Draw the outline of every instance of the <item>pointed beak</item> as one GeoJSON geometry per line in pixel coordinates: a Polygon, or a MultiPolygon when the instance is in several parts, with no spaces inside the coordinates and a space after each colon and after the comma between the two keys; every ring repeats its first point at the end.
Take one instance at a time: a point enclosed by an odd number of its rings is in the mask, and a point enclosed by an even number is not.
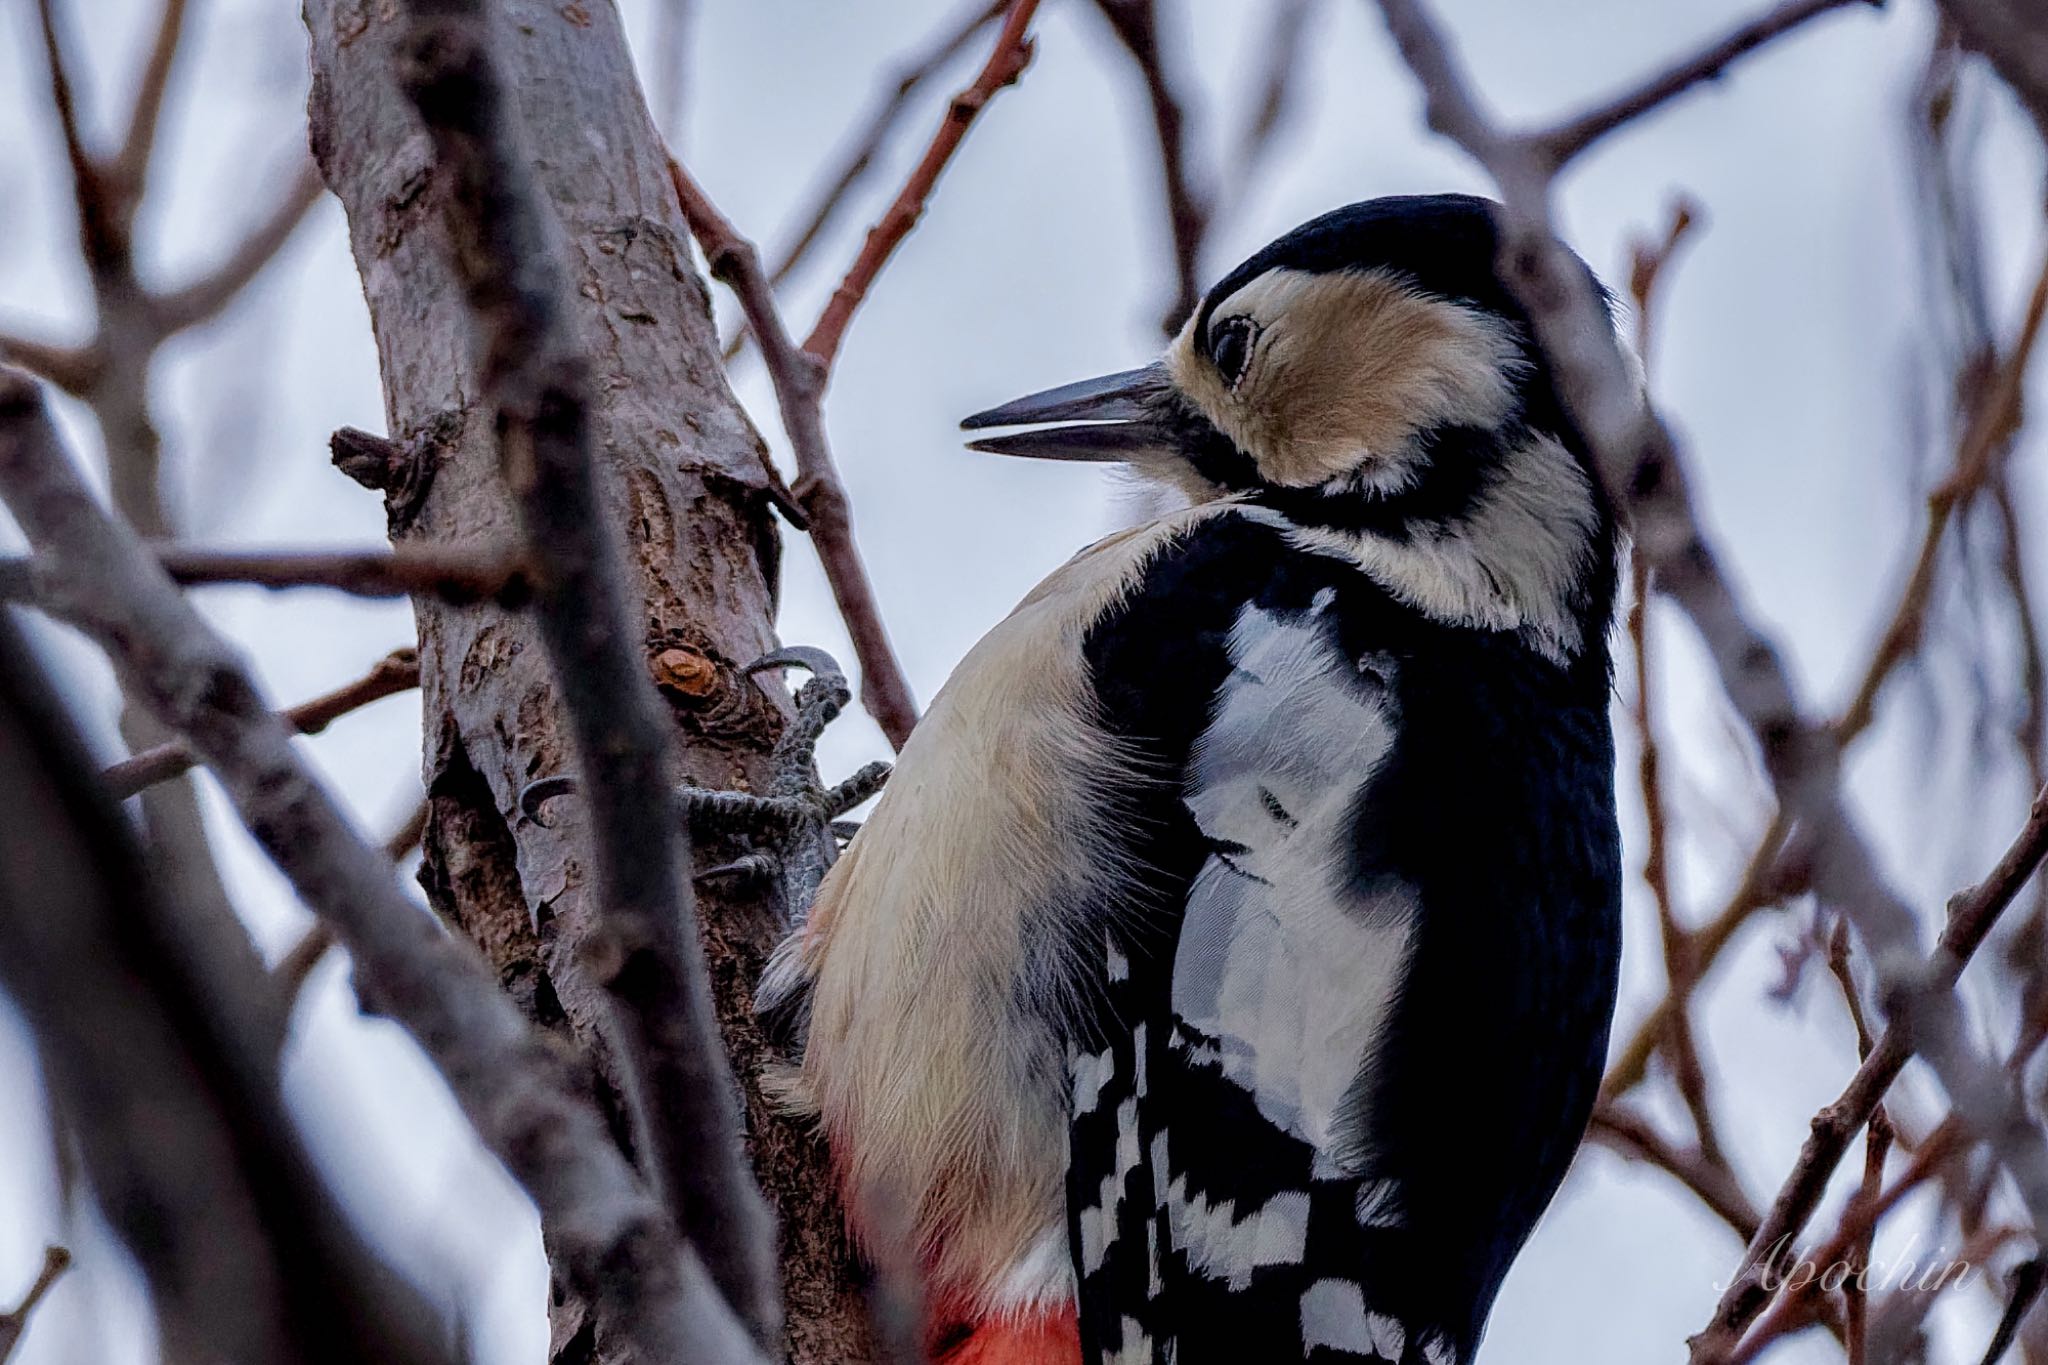
{"type": "Polygon", "coordinates": [[[1170,451],[1169,431],[1162,419],[1162,401],[1171,390],[1163,365],[1156,365],[1082,381],[1027,396],[963,419],[962,428],[971,431],[997,427],[1033,427],[1037,429],[970,440],[969,449],[1026,457],[1089,462],[1126,462],[1170,451]]]}

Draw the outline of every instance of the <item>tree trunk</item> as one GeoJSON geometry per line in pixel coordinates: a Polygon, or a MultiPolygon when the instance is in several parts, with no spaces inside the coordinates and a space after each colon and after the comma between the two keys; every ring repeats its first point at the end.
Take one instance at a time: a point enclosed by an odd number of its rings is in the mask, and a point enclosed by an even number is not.
{"type": "MultiPolygon", "coordinates": [[[[726,387],[707,301],[614,7],[606,0],[506,0],[496,8],[495,48],[539,184],[558,216],[577,323],[593,367],[593,422],[608,505],[627,533],[649,668],[671,704],[682,756],[677,782],[755,790],[784,713],[737,670],[772,647],[778,539],[766,493],[761,440],[726,387]]],[[[424,713],[424,775],[431,805],[423,879],[435,909],[482,944],[506,986],[536,1018],[573,1036],[593,1061],[592,1082],[622,1144],[629,1138],[607,1046],[605,993],[580,967],[589,922],[577,801],[550,802],[546,825],[517,816],[522,788],[568,766],[564,722],[533,624],[515,612],[421,600],[416,604],[424,713]]],[[[395,86],[392,7],[370,0],[305,0],[314,76],[310,115],[315,157],[346,211],[381,361],[389,432],[404,454],[382,482],[394,542],[441,546],[511,544],[516,527],[470,352],[469,317],[447,255],[429,143],[395,86]]],[[[871,1360],[862,1305],[818,1139],[770,1110],[758,1082],[768,1050],[750,1012],[751,987],[781,924],[780,907],[704,892],[700,902],[721,1022],[745,1095],[749,1152],[780,1220],[791,1359],[804,1365],[871,1360]]],[[[558,1299],[551,1311],[555,1362],[612,1361],[622,1357],[593,1336],[579,1304],[558,1299]]],[[[703,865],[732,855],[714,843],[697,851],[703,865]]]]}

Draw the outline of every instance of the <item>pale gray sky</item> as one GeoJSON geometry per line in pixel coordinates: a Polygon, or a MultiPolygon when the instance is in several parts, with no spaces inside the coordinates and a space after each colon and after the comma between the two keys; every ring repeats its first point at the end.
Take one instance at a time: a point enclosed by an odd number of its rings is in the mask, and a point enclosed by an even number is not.
{"type": "MultiPolygon", "coordinates": [[[[1826,18],[1589,156],[1562,189],[1566,235],[1616,285],[1629,233],[1661,225],[1672,192],[1688,190],[1709,212],[1664,295],[1652,384],[1691,449],[1702,503],[1724,550],[1816,697],[1839,699],[1916,533],[1915,355],[1927,332],[1902,111],[1933,20],[1924,0],[1826,18]]],[[[1157,347],[1167,256],[1147,120],[1109,39],[1086,4],[1048,0],[1033,69],[990,108],[849,334],[827,409],[869,564],[900,651],[922,698],[1030,585],[1117,516],[1113,484],[1096,472],[963,453],[956,419],[1023,391],[1140,362],[1157,347]]],[[[185,525],[201,540],[379,544],[379,502],[328,468],[324,438],[335,426],[380,424],[376,363],[338,208],[328,202],[255,293],[212,329],[177,345],[157,385],[185,525]]],[[[474,1323],[480,1361],[529,1365],[543,1358],[543,1266],[526,1204],[462,1130],[439,1086],[392,1025],[355,1018],[340,962],[328,962],[307,994],[292,1044],[288,1086],[322,1161],[394,1259],[474,1323]]],[[[896,53],[915,46],[958,0],[699,0],[681,151],[728,215],[772,248],[896,53]]],[[[1738,1254],[1735,1240],[1662,1176],[1590,1148],[1506,1285],[1481,1361],[1613,1365],[1680,1359],[1738,1254]]],[[[170,280],[208,260],[291,164],[306,83],[296,6],[276,0],[201,0],[144,233],[152,276],[170,280]]],[[[1486,188],[1470,164],[1419,129],[1416,93],[1363,0],[1325,0],[1317,13],[1297,123],[1257,181],[1228,198],[1203,273],[1211,279],[1277,233],[1326,208],[1374,194],[1486,188]]],[[[0,1012],[0,1301],[28,1282],[48,1239],[82,1253],[16,1356],[25,1365],[150,1359],[142,1297],[105,1232],[64,1221],[27,1044],[0,1012]]],[[[1441,0],[1479,84],[1504,113],[1533,120],[1614,88],[1754,9],[1756,0],[1441,0]]],[[[1811,990],[1788,1009],[1766,999],[1781,930],[1753,932],[1715,980],[1705,1031],[1741,1173],[1765,1197],[1854,1063],[1853,1040],[1834,996],[1811,990]]],[[[2015,828],[2022,795],[2014,774],[1969,766],[1953,720],[1925,740],[1891,725],[1853,766],[1894,875],[1928,907],[1983,869],[2015,828]]],[[[84,301],[55,135],[42,104],[30,4],[11,0],[0,22],[0,326],[72,336],[84,301]]],[[[1681,623],[1659,613],[1668,724],[1686,777],[1679,884],[1695,915],[1715,902],[1754,827],[1756,781],[1681,623]]],[[[211,617],[248,647],[280,703],[325,691],[410,636],[405,608],[234,589],[204,596],[211,617]]],[[[417,794],[417,704],[398,698],[342,721],[307,749],[372,831],[399,817],[417,794]]],[[[2002,94],[1988,95],[1983,163],[2002,334],[2042,249],[2040,154],[2002,94]]],[[[1263,6],[1195,0],[1168,8],[1199,77],[1192,135],[1210,166],[1242,121],[1263,6]]],[[[73,0],[97,115],[120,109],[154,9],[153,0],[73,0]]],[[[964,71],[926,97],[864,201],[792,292],[791,318],[807,323],[964,71]]],[[[307,917],[242,834],[219,819],[227,867],[254,934],[273,955],[293,941],[307,917]]],[[[789,535],[783,636],[850,654],[803,538],[789,535]]],[[[1662,982],[1652,920],[1633,887],[1621,1032],[1662,982]]],[[[856,715],[830,736],[824,760],[835,773],[886,751],[874,727],[856,715]]],[[[57,640],[82,703],[105,720],[114,692],[89,652],[57,640]]],[[[735,385],[772,440],[774,406],[756,367],[742,364],[735,385]]],[[[1942,1347],[1941,1361],[1982,1349],[1982,1300],[1942,1347]]],[[[2036,513],[2048,511],[2030,437],[2019,477],[2036,513]]],[[[1785,1363],[1836,1358],[1810,1342],[1774,1354],[1785,1363]]],[[[652,0],[621,0],[643,41],[652,0]]]]}

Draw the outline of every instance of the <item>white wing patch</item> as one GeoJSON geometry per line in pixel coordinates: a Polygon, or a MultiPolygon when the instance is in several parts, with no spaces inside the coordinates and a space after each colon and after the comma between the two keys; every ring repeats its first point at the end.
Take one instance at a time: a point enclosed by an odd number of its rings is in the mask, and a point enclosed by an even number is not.
{"type": "Polygon", "coordinates": [[[1360,1079],[1405,973],[1417,901],[1406,887],[1364,895],[1348,885],[1354,804],[1393,744],[1396,702],[1384,683],[1394,664],[1389,658],[1350,659],[1337,647],[1326,589],[1309,612],[1280,613],[1247,606],[1230,634],[1233,669],[1194,756],[1187,803],[1201,831],[1217,845],[1191,889],[1175,959],[1172,992],[1176,1013],[1202,1036],[1189,1060],[1219,1059],[1225,1076],[1250,1091],[1262,1116],[1318,1151],[1318,1177],[1346,1174],[1326,1157],[1343,1101],[1360,1079]]]}
{"type": "Polygon", "coordinates": [[[1282,1192],[1255,1209],[1240,1215],[1233,1200],[1212,1204],[1205,1196],[1188,1191],[1186,1176],[1175,1177],[1167,1192],[1166,1207],[1173,1247],[1186,1254],[1190,1267],[1212,1278],[1225,1282],[1233,1293],[1249,1288],[1254,1270],[1262,1266],[1301,1264],[1305,1253],[1310,1205],[1308,1193],[1298,1191],[1282,1192]]]}

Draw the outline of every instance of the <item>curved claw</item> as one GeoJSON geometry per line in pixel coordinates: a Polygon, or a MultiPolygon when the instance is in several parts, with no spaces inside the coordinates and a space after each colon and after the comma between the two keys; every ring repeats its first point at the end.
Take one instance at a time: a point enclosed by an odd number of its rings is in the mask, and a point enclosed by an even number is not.
{"type": "Polygon", "coordinates": [[[714,866],[697,873],[693,881],[700,886],[712,886],[725,881],[743,889],[767,884],[772,881],[780,869],[780,862],[771,855],[763,853],[750,853],[730,862],[714,866]]]}
{"type": "Polygon", "coordinates": [[[803,668],[820,680],[835,680],[844,686],[846,682],[844,671],[829,653],[817,647],[797,645],[783,647],[745,665],[741,672],[748,676],[773,669],[793,667],[803,668]]]}
{"type": "Polygon", "coordinates": [[[557,797],[574,794],[578,789],[577,779],[568,775],[558,774],[535,780],[521,790],[518,800],[518,808],[520,816],[544,827],[548,825],[542,814],[542,808],[546,802],[557,797]]]}

